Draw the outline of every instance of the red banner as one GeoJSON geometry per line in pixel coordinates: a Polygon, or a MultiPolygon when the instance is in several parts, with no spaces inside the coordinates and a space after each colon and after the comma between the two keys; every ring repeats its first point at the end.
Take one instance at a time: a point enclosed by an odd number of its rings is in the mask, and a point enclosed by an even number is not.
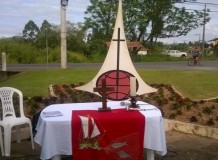
{"type": "Polygon", "coordinates": [[[73,160],[123,160],[121,159],[130,160],[142,160],[143,156],[143,147],[144,135],[145,119],[144,115],[137,111],[127,111],[123,109],[117,109],[107,112],[100,112],[92,110],[86,110],[72,111],[72,138],[73,160]]]}

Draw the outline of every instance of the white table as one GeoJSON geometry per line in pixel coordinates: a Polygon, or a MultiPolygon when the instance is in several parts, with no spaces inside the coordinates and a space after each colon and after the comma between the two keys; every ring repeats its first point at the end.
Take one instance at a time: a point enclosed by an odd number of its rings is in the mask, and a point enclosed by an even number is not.
{"type": "MultiPolygon", "coordinates": [[[[60,159],[60,155],[72,155],[71,119],[72,114],[72,110],[96,110],[103,105],[101,102],[93,102],[89,103],[81,103],[59,104],[51,105],[45,108],[40,115],[36,129],[38,129],[34,139],[36,143],[38,143],[41,147],[41,152],[40,159],[45,160],[51,158],[54,160],[60,159]],[[49,111],[60,111],[64,116],[50,117],[45,117],[42,113],[49,111]]],[[[149,109],[154,108],[154,110],[140,111],[146,118],[146,121],[144,137],[144,146],[147,150],[147,160],[154,160],[154,152],[162,156],[167,153],[166,144],[165,133],[162,116],[160,110],[153,106],[147,103],[140,101],[136,103],[139,104],[141,109],[149,109]]],[[[124,108],[127,106],[121,106],[121,101],[112,101],[107,103],[108,107],[112,109],[117,109],[124,108]]]]}

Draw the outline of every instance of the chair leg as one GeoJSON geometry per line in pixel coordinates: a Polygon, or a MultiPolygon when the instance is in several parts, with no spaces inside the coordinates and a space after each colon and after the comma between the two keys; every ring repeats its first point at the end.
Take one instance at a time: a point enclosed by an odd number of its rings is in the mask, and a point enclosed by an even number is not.
{"type": "Polygon", "coordinates": [[[20,126],[16,126],[16,133],[17,139],[17,143],[20,143],[21,142],[20,131],[20,126]]]}
{"type": "Polygon", "coordinates": [[[9,125],[8,127],[4,127],[4,144],[5,152],[5,156],[10,156],[11,146],[11,128],[9,125]]]}
{"type": "Polygon", "coordinates": [[[32,149],[36,148],[34,146],[33,134],[31,122],[29,124],[30,135],[32,147],[32,149]]]}
{"type": "Polygon", "coordinates": [[[3,140],[2,135],[2,130],[1,129],[2,129],[0,125],[0,143],[0,144],[2,156],[4,156],[5,153],[4,152],[3,140]]]}

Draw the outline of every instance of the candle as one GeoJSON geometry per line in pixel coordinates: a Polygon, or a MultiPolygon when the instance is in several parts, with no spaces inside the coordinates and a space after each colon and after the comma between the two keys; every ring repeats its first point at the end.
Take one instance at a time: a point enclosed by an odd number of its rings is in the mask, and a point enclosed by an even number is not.
{"type": "Polygon", "coordinates": [[[134,97],[135,95],[136,97],[136,78],[134,77],[130,77],[130,96],[134,97]]]}

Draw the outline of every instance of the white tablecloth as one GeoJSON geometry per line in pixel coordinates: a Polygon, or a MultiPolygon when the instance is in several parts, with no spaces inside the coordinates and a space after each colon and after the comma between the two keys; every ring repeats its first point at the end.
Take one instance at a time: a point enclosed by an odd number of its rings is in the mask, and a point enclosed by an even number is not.
{"type": "MultiPolygon", "coordinates": [[[[71,122],[72,110],[96,110],[103,105],[101,102],[94,102],[90,103],[81,103],[59,104],[51,105],[45,108],[40,115],[36,129],[38,130],[34,138],[35,142],[41,146],[41,153],[40,158],[44,160],[51,158],[56,155],[72,155],[72,150],[71,127],[71,122]],[[64,116],[50,117],[45,117],[42,113],[49,111],[60,111],[64,116]]],[[[155,151],[158,155],[164,155],[167,153],[166,144],[165,133],[163,123],[163,119],[160,110],[155,107],[147,103],[143,102],[137,102],[140,106],[141,109],[147,109],[156,108],[155,110],[140,111],[146,118],[146,122],[144,140],[144,148],[150,149],[155,151]]],[[[107,102],[107,106],[113,109],[125,108],[127,106],[121,106],[121,102],[116,101],[114,102],[107,102]]]]}

